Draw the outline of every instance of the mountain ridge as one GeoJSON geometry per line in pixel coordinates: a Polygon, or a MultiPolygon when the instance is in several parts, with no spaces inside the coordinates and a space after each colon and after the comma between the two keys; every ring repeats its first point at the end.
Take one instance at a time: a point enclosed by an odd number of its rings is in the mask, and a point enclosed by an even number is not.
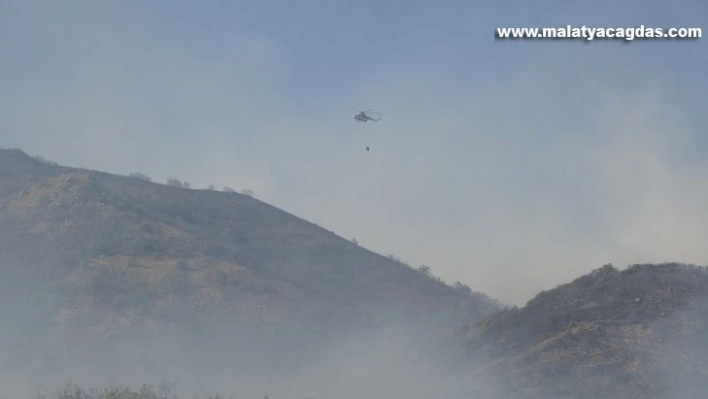
{"type": "Polygon", "coordinates": [[[465,353],[478,359],[486,359],[483,365],[476,365],[470,374],[484,377],[488,384],[504,388],[486,397],[551,398],[665,398],[670,397],[699,398],[708,387],[708,342],[704,334],[708,326],[708,267],[678,263],[631,265],[621,271],[609,263],[556,288],[539,293],[523,307],[511,307],[473,323],[463,335],[465,353]]]}
{"type": "Polygon", "coordinates": [[[424,314],[436,307],[450,309],[461,306],[459,310],[470,317],[494,310],[496,303],[482,294],[454,288],[396,260],[379,255],[312,223],[244,194],[190,189],[145,181],[137,178],[61,166],[33,159],[19,150],[3,150],[0,155],[0,209],[2,213],[4,253],[43,255],[67,269],[103,265],[105,270],[121,270],[136,276],[152,268],[153,273],[144,280],[212,269],[212,285],[209,289],[242,282],[279,285],[280,289],[266,289],[258,295],[264,298],[288,292],[302,296],[314,295],[321,298],[313,303],[335,302],[355,312],[368,307],[368,317],[373,316],[377,307],[424,314]],[[427,290],[430,300],[446,304],[430,306],[427,299],[416,298],[420,289],[427,290]]]}
{"type": "Polygon", "coordinates": [[[225,376],[241,375],[246,384],[257,378],[264,387],[287,376],[299,382],[308,370],[316,376],[313,384],[328,388],[325,380],[347,374],[358,388],[373,381],[399,393],[383,379],[393,372],[409,397],[476,395],[487,398],[701,398],[708,386],[708,267],[676,263],[630,265],[622,271],[609,263],[569,282],[541,292],[522,306],[506,306],[464,285],[450,286],[421,268],[417,270],[396,259],[377,254],[308,221],[245,194],[154,183],[141,178],[61,166],[31,157],[19,150],[0,150],[0,317],[16,322],[0,331],[0,352],[17,368],[36,378],[50,378],[59,364],[75,363],[75,371],[93,381],[107,373],[126,381],[126,370],[135,370],[136,378],[155,377],[156,364],[179,364],[187,370],[189,384],[220,383],[225,376]]]}

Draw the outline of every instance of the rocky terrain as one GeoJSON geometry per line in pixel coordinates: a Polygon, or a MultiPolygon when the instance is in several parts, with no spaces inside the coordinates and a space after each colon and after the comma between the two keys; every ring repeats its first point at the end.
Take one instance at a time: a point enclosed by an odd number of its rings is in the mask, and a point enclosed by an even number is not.
{"type": "MultiPolygon", "coordinates": [[[[629,266],[621,270],[608,264],[568,283],[538,294],[523,307],[507,307],[464,285],[449,286],[424,268],[414,268],[392,257],[381,256],[331,232],[247,195],[228,191],[190,189],[180,182],[154,183],[140,175],[123,176],[61,166],[32,157],[19,150],[0,150],[0,316],[4,322],[0,335],[0,351],[5,361],[0,373],[0,386],[15,383],[20,375],[31,382],[73,380],[134,384],[156,378],[174,378],[203,392],[237,375],[258,388],[243,394],[266,393],[289,375],[308,390],[331,398],[355,391],[370,397],[384,397],[587,398],[699,398],[708,390],[708,269],[679,263],[629,266]],[[296,374],[309,369],[311,380],[296,374]]],[[[295,392],[291,384],[278,392],[295,392]]]]}
{"type": "Polygon", "coordinates": [[[464,286],[449,286],[425,271],[409,266],[394,258],[379,255],[318,226],[241,193],[191,189],[175,184],[158,184],[137,176],[129,177],[61,166],[32,157],[19,150],[0,150],[0,257],[1,311],[13,322],[4,332],[4,353],[33,372],[51,368],[48,364],[74,355],[89,367],[100,359],[112,360],[123,357],[175,358],[175,346],[179,347],[180,359],[204,363],[227,362],[238,356],[258,357],[247,366],[294,368],[322,350],[332,339],[394,327],[408,331],[413,335],[434,337],[500,309],[499,303],[464,286]]]}
{"type": "Polygon", "coordinates": [[[569,283],[539,294],[524,307],[507,309],[476,323],[465,331],[466,355],[478,359],[471,375],[481,376],[494,387],[504,387],[499,397],[547,398],[699,398],[708,387],[708,268],[673,263],[653,265],[633,265],[621,271],[611,265],[606,265],[569,283]]]}

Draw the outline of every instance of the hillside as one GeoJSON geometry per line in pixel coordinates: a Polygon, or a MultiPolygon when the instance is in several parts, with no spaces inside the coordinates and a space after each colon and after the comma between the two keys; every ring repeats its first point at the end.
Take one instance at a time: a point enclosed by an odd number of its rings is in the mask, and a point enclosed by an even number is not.
{"type": "MultiPolygon", "coordinates": [[[[319,344],[342,332],[362,331],[394,325],[407,325],[437,333],[489,314],[499,308],[494,301],[465,287],[454,288],[394,259],[378,255],[313,224],[244,194],[190,189],[94,171],[64,167],[32,158],[19,150],[0,150],[0,251],[3,313],[19,323],[5,333],[14,351],[19,343],[26,344],[27,331],[42,332],[44,339],[61,341],[69,336],[84,348],[107,339],[144,341],[146,336],[158,337],[162,343],[167,335],[199,337],[186,346],[233,343],[240,334],[257,339],[270,351],[279,341],[287,348],[300,349],[319,344]]],[[[43,342],[36,333],[35,344],[43,342]]]]}
{"type": "Polygon", "coordinates": [[[241,397],[258,397],[268,392],[290,397],[294,387],[321,397],[343,397],[354,393],[370,397],[449,398],[476,395],[487,398],[699,398],[708,388],[708,268],[682,264],[634,265],[621,271],[610,264],[538,295],[521,308],[506,308],[465,286],[452,287],[393,258],[381,256],[316,225],[248,196],[232,192],[190,189],[123,176],[60,166],[36,159],[18,150],[0,150],[0,318],[11,321],[0,332],[0,352],[8,369],[0,368],[0,387],[22,375],[43,381],[135,384],[176,377],[195,392],[212,392],[218,385],[250,390],[241,397]]]}
{"type": "Polygon", "coordinates": [[[620,271],[609,264],[569,283],[539,294],[524,307],[508,309],[476,323],[467,330],[465,342],[467,356],[477,361],[467,375],[473,385],[496,389],[499,397],[542,398],[700,398],[708,388],[708,268],[678,264],[655,265],[634,265],[620,271]]]}

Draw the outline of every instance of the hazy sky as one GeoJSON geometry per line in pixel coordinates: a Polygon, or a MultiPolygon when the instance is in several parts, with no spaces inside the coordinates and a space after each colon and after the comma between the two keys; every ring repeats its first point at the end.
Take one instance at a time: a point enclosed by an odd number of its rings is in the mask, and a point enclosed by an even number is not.
{"type": "Polygon", "coordinates": [[[124,174],[139,170],[162,182],[168,176],[186,180],[198,188],[214,185],[253,190],[256,197],[327,228],[385,255],[391,253],[415,265],[426,264],[449,283],[458,280],[506,302],[523,303],[540,290],[549,289],[609,262],[621,267],[629,263],[672,261],[708,264],[708,111],[706,107],[708,39],[688,41],[494,41],[495,27],[586,25],[592,27],[705,27],[708,5],[704,0],[667,2],[657,0],[573,2],[537,1],[298,1],[0,1],[0,148],[19,148],[63,164],[124,174]],[[377,124],[356,124],[349,107],[379,110],[384,118],[377,124]]]}

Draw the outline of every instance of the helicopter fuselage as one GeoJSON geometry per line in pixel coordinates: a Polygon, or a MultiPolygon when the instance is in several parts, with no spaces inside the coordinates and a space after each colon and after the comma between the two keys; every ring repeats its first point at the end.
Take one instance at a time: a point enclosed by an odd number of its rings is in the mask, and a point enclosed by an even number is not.
{"type": "Polygon", "coordinates": [[[368,116],[363,113],[358,113],[354,115],[354,119],[358,122],[367,122],[370,120],[376,120],[368,116]]]}

